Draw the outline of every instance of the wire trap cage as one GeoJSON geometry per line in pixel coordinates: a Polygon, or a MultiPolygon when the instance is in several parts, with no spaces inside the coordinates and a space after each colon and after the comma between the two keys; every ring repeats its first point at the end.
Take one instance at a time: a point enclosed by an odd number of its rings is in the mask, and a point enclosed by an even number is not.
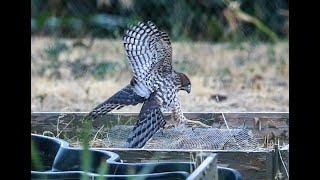
{"type": "MultiPolygon", "coordinates": [[[[260,149],[258,141],[250,130],[246,129],[229,129],[207,128],[192,128],[181,125],[176,127],[161,129],[149,140],[143,148],[146,149],[199,149],[222,150],[257,150],[259,147],[260,149]]],[[[131,130],[133,129],[133,126],[117,125],[106,131],[103,137],[105,137],[103,140],[109,148],[123,148],[131,130]]]]}

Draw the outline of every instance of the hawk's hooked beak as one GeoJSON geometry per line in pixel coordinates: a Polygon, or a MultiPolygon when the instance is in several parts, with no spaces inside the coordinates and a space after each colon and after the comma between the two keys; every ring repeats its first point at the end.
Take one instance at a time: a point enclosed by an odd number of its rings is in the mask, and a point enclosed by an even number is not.
{"type": "Polygon", "coordinates": [[[186,86],[188,87],[183,87],[183,91],[184,90],[188,93],[192,92],[191,91],[191,85],[186,86]]]}

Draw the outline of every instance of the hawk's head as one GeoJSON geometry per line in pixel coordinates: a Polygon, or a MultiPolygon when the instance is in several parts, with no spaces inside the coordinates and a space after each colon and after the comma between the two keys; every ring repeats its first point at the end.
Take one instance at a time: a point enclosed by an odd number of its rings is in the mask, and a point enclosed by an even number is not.
{"type": "Polygon", "coordinates": [[[191,83],[189,79],[185,74],[181,73],[177,73],[178,77],[177,76],[177,81],[179,89],[180,90],[184,90],[189,93],[191,92],[191,83]]]}

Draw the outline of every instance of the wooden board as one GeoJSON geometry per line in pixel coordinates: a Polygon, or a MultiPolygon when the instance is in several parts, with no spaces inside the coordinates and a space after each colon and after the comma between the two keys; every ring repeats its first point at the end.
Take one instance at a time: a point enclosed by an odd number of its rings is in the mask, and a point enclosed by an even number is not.
{"type": "MultiPolygon", "coordinates": [[[[243,128],[250,129],[260,143],[264,143],[267,139],[269,143],[274,142],[279,139],[280,143],[289,143],[289,113],[224,113],[223,114],[230,128],[243,128]]],[[[78,133],[82,126],[82,119],[88,113],[77,113],[79,112],[71,113],[61,113],[57,112],[47,113],[35,112],[31,114],[31,133],[43,134],[44,131],[50,131],[56,136],[60,133],[61,135],[66,134],[70,137],[74,136],[78,133]]],[[[92,128],[93,133],[97,132],[102,126],[105,128],[110,128],[116,125],[131,125],[135,124],[138,114],[139,113],[111,113],[92,122],[93,130],[92,128]]],[[[186,117],[193,120],[197,120],[216,128],[226,128],[225,125],[222,114],[223,113],[184,113],[186,117]]],[[[170,121],[170,114],[165,114],[166,119],[170,121]]]]}
{"type": "Polygon", "coordinates": [[[186,180],[218,180],[217,158],[217,154],[211,153],[205,154],[207,153],[198,153],[196,157],[196,168],[189,176],[186,180]]]}
{"type": "MultiPolygon", "coordinates": [[[[107,150],[112,151],[116,153],[126,162],[156,162],[175,161],[186,162],[191,161],[195,161],[197,153],[208,152],[216,153],[218,161],[218,166],[222,166],[232,168],[237,170],[240,172],[244,179],[249,180],[271,180],[275,175],[273,153],[273,151],[250,152],[236,151],[214,151],[206,150],[202,151],[196,150],[157,150],[125,149],[117,149],[97,148],[103,150],[107,150]]],[[[283,154],[288,154],[288,151],[282,151],[283,154]]]]}

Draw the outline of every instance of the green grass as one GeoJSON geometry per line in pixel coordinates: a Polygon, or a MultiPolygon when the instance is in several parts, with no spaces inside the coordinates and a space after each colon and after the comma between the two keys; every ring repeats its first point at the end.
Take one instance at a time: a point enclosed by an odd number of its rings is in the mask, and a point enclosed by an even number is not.
{"type": "MultiPolygon", "coordinates": [[[[82,171],[86,172],[90,172],[91,167],[92,159],[89,149],[89,143],[90,141],[92,124],[90,119],[84,118],[83,123],[83,127],[81,128],[80,135],[81,142],[83,150],[81,161],[81,167],[82,171]]],[[[88,176],[84,175],[83,175],[81,179],[82,180],[87,180],[89,179],[88,176]]]]}

